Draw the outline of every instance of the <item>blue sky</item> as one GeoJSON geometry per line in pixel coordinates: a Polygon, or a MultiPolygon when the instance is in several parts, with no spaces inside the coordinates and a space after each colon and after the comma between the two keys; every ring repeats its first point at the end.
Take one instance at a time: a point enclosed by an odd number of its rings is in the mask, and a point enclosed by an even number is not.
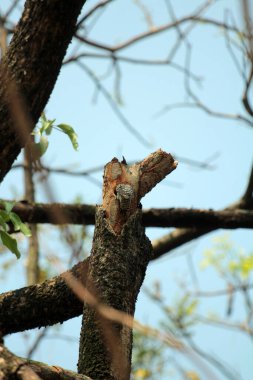
{"type": "MultiPolygon", "coordinates": [[[[46,109],[47,116],[73,126],[79,137],[79,151],[74,152],[66,136],[55,131],[51,137],[49,149],[44,160],[45,164],[73,169],[87,169],[105,164],[115,156],[120,158],[123,154],[128,161],[140,160],[159,147],[180,157],[185,157],[202,162],[215,155],[216,159],[212,162],[213,170],[199,170],[180,161],[178,167],[168,178],[149,193],[142,202],[144,207],[173,207],[222,208],[239,198],[244,191],[253,160],[252,147],[252,129],[238,121],[210,117],[201,110],[193,108],[177,108],[156,116],[167,105],[188,101],[185,91],[185,75],[171,66],[146,66],[121,63],[121,71],[122,112],[145,139],[149,141],[150,146],[144,146],[124,127],[101,94],[97,94],[97,102],[93,102],[95,89],[91,80],[75,63],[63,67],[55,88],[46,109]]],[[[226,47],[222,30],[206,25],[199,25],[189,34],[188,39],[192,46],[191,71],[202,80],[200,84],[191,82],[194,90],[203,101],[215,110],[230,113],[243,113],[241,98],[243,83],[226,47]]],[[[186,257],[190,254],[196,266],[201,288],[214,289],[222,285],[212,271],[200,272],[198,266],[203,251],[212,245],[213,233],[183,247],[172,256],[166,256],[150,265],[145,282],[146,287],[159,280],[169,303],[177,291],[175,274],[191,280],[186,257]],[[179,254],[186,251],[185,255],[179,254]]],[[[101,16],[90,32],[90,37],[104,43],[115,44],[147,29],[144,17],[134,1],[116,0],[101,16]]],[[[253,367],[250,358],[252,348],[247,339],[234,332],[225,332],[212,327],[201,329],[197,336],[199,343],[234,365],[244,380],[250,380],[253,367]],[[240,352],[238,346],[245,347],[240,352]]],[[[101,188],[82,178],[55,175],[51,180],[55,201],[71,202],[78,193],[85,203],[99,203],[101,199],[101,188]]],[[[165,59],[177,38],[176,30],[148,39],[122,51],[122,56],[156,59],[165,59]]],[[[77,358],[77,344],[61,343],[64,348],[59,354],[58,342],[47,340],[38,352],[36,359],[74,369],[77,358]]],[[[217,1],[204,15],[223,21],[226,9],[232,12],[239,23],[241,19],[239,2],[234,0],[217,1]]],[[[154,310],[146,296],[141,294],[138,301],[136,318],[155,326],[161,316],[154,305],[154,310]]],[[[22,174],[16,171],[7,175],[1,189],[2,198],[12,198],[13,187],[22,198],[22,174]]],[[[143,2],[149,9],[155,26],[169,21],[164,1],[147,0],[143,2]]],[[[231,233],[232,240],[247,250],[252,250],[252,231],[237,230],[231,233]]],[[[108,61],[88,58],[83,62],[100,78],[108,71],[108,61]]],[[[183,1],[172,1],[177,17],[191,13],[202,3],[183,1]]],[[[80,318],[66,323],[65,334],[79,336],[80,318]]],[[[14,273],[3,285],[4,290],[25,285],[23,277],[18,281],[14,273]]],[[[10,347],[21,355],[24,351],[20,339],[14,336],[7,339],[10,347]]],[[[186,57],[186,49],[182,43],[173,61],[183,67],[186,57]]],[[[146,234],[152,239],[163,235],[168,230],[148,229],[146,234]]],[[[113,94],[114,74],[102,81],[109,92],[113,94]]],[[[38,201],[46,201],[44,186],[38,186],[38,201]]],[[[15,266],[15,273],[23,274],[23,268],[19,264],[15,266]]],[[[96,2],[88,0],[83,11],[87,10],[96,2]]],[[[223,301],[215,302],[213,308],[222,308],[223,301]]],[[[80,52],[96,52],[91,48],[80,48],[80,52]]],[[[102,171],[93,176],[102,182],[102,171]]],[[[70,46],[69,55],[75,48],[75,42],[70,46]]],[[[204,303],[206,309],[212,309],[212,305],[204,303]]],[[[214,234],[224,234],[223,230],[214,234]]],[[[59,243],[55,242],[56,250],[59,243]]]]}

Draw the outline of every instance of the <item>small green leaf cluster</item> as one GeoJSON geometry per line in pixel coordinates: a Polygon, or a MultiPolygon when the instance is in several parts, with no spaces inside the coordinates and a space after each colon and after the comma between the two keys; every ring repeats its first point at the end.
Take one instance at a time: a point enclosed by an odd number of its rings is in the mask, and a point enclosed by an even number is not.
{"type": "Polygon", "coordinates": [[[78,151],[78,146],[77,135],[74,130],[70,125],[61,123],[62,124],[55,124],[56,119],[51,120],[47,119],[45,113],[42,113],[40,120],[41,126],[36,128],[32,135],[37,136],[39,141],[32,144],[32,156],[34,161],[38,160],[42,156],[44,155],[48,148],[49,142],[47,136],[51,135],[53,129],[59,130],[67,135],[71,142],[74,149],[78,151]]]}
{"type": "Polygon", "coordinates": [[[0,210],[0,238],[4,246],[6,246],[11,252],[15,254],[18,259],[21,255],[17,245],[17,240],[10,235],[9,231],[9,225],[12,224],[15,232],[20,232],[27,236],[31,236],[31,232],[27,225],[23,223],[18,215],[12,211],[15,204],[15,202],[4,201],[0,201],[0,205],[3,207],[0,210]]]}
{"type": "Polygon", "coordinates": [[[217,273],[222,277],[228,280],[233,283],[238,279],[243,281],[248,280],[253,270],[253,252],[246,253],[242,248],[238,248],[230,241],[227,235],[214,239],[214,244],[212,248],[208,249],[204,252],[204,257],[200,264],[201,268],[204,269],[210,267],[214,268],[217,273]]]}

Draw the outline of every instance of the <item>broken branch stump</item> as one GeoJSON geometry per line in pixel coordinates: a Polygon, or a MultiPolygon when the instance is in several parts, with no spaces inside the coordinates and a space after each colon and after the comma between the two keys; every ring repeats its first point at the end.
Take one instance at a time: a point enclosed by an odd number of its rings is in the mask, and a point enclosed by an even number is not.
{"type": "MultiPolygon", "coordinates": [[[[169,153],[158,150],[139,163],[129,166],[124,161],[120,162],[115,158],[104,167],[103,204],[97,208],[95,229],[87,279],[87,288],[97,299],[97,301],[134,317],[136,299],[143,281],[151,253],[151,244],[145,233],[141,220],[142,214],[139,204],[142,197],[167,175],[176,168],[177,163],[169,153]]],[[[132,332],[131,328],[104,318],[94,307],[84,307],[80,341],[78,369],[79,373],[87,375],[95,379],[127,380],[130,378],[132,346],[132,332]]]]}

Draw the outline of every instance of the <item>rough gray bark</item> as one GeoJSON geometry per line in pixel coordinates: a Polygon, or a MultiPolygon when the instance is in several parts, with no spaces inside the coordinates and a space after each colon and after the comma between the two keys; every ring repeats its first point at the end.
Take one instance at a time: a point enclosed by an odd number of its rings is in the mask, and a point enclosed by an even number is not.
{"type": "Polygon", "coordinates": [[[0,65],[0,79],[1,85],[0,94],[0,182],[1,182],[19,153],[28,140],[29,135],[46,105],[56,82],[68,46],[75,31],[77,18],[86,0],[43,0],[39,1],[27,0],[23,14],[16,28],[10,45],[0,65]]]}
{"type": "Polygon", "coordinates": [[[103,179],[103,205],[97,209],[95,231],[86,284],[88,291],[97,299],[96,303],[89,303],[84,307],[79,352],[78,372],[96,379],[126,380],[130,379],[132,346],[132,325],[122,322],[125,316],[134,316],[136,300],[145,275],[146,269],[150,259],[152,248],[141,221],[142,213],[138,206],[141,198],[168,174],[176,168],[177,163],[171,155],[161,150],[157,150],[142,161],[130,166],[113,158],[105,167],[103,179]],[[104,315],[99,308],[99,303],[110,309],[111,315],[104,315]],[[118,319],[112,318],[115,310],[122,313],[118,319]]]}
{"type": "MultiPolygon", "coordinates": [[[[102,303],[133,316],[137,297],[145,275],[151,252],[151,243],[145,235],[145,231],[141,224],[141,211],[137,210],[129,219],[123,228],[120,235],[116,235],[106,220],[103,209],[99,208],[97,212],[95,232],[93,242],[93,247],[90,259],[87,285],[89,290],[94,292],[95,287],[96,293],[102,303]]],[[[85,374],[96,379],[129,379],[131,358],[132,340],[132,332],[128,327],[104,320],[93,308],[85,307],[84,312],[80,345],[78,369],[79,373],[85,374]]]]}

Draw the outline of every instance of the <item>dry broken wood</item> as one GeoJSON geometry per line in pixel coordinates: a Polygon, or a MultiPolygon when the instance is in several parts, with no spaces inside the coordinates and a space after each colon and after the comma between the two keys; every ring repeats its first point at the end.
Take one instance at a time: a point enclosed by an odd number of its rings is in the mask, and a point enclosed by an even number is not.
{"type": "Polygon", "coordinates": [[[114,231],[118,235],[121,231],[123,226],[127,220],[137,209],[141,199],[147,193],[168,174],[176,168],[177,163],[171,155],[159,149],[140,162],[129,166],[123,161],[119,162],[117,158],[113,158],[105,167],[104,173],[103,196],[103,204],[102,206],[105,211],[107,220],[114,231]]]}

